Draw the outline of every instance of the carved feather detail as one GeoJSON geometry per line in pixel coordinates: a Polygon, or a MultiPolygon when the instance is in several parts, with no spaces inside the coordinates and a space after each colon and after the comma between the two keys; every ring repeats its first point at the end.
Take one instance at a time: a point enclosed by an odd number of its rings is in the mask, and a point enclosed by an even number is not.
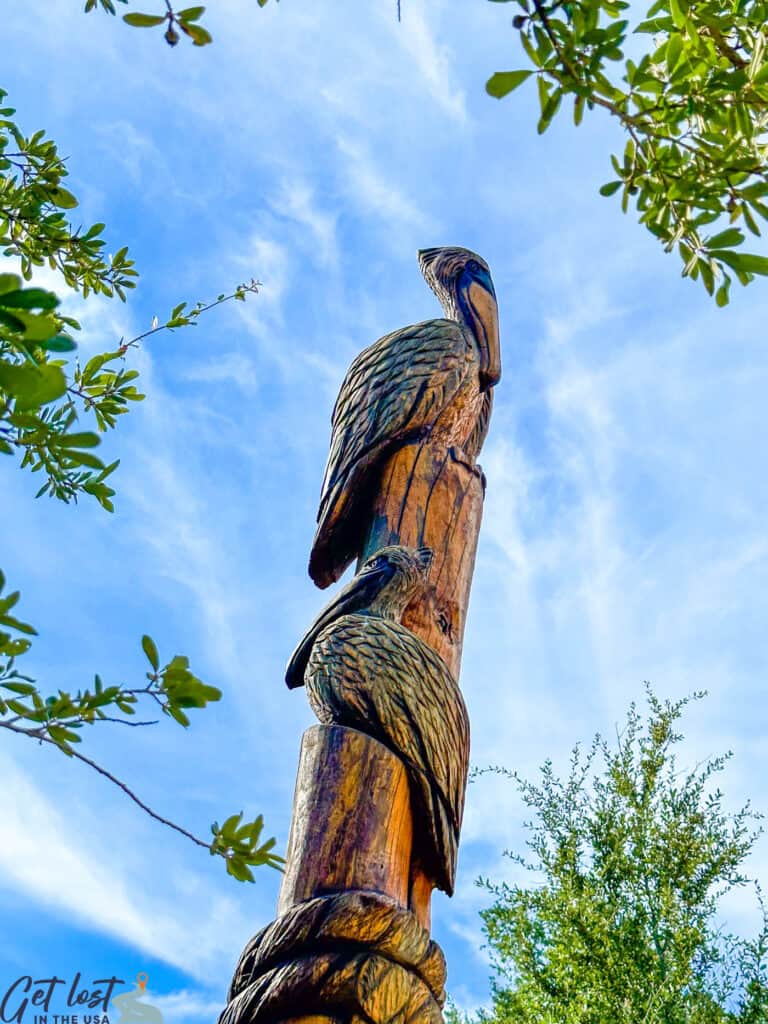
{"type": "Polygon", "coordinates": [[[305,679],[310,703],[321,723],[345,725],[371,735],[396,753],[408,768],[414,802],[414,817],[425,840],[421,855],[436,885],[451,895],[453,891],[469,758],[469,720],[460,691],[441,657],[401,624],[370,615],[350,614],[338,619],[320,633],[311,651],[305,679]]]}
{"type": "Polygon", "coordinates": [[[332,416],[332,435],[318,515],[318,525],[310,559],[310,575],[321,588],[336,580],[348,564],[359,554],[371,490],[378,482],[377,472],[388,453],[409,442],[427,436],[451,446],[463,447],[474,431],[482,400],[478,379],[480,357],[469,330],[456,321],[440,319],[423,322],[387,335],[362,352],[353,362],[343,382],[332,416]]]}

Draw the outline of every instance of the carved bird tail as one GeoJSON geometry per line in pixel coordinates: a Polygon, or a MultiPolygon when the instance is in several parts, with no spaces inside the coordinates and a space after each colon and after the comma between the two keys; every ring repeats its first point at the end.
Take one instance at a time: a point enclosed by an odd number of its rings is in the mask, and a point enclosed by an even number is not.
{"type": "Polygon", "coordinates": [[[431,782],[427,776],[422,774],[419,797],[414,808],[414,834],[428,835],[430,840],[419,851],[420,857],[437,887],[452,897],[454,890],[458,845],[458,830],[442,795],[431,782]]]}
{"type": "Polygon", "coordinates": [[[308,569],[310,577],[319,588],[324,589],[336,581],[349,563],[357,554],[356,536],[350,536],[349,524],[354,522],[355,493],[347,488],[346,478],[338,481],[330,491],[320,510],[317,528],[311,549],[308,569]]]}
{"type": "Polygon", "coordinates": [[[318,515],[318,524],[311,550],[309,564],[309,576],[319,588],[324,589],[337,580],[352,561],[358,557],[363,547],[364,533],[368,525],[361,510],[365,508],[373,482],[368,477],[369,466],[381,458],[389,444],[377,446],[355,462],[348,472],[339,477],[329,485],[323,498],[318,515]]]}

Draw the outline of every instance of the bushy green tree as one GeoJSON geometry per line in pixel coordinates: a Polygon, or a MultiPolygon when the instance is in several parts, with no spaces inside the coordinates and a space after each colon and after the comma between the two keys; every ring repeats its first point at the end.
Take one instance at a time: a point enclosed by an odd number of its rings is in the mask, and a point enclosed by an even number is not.
{"type": "MultiPolygon", "coordinates": [[[[204,313],[230,299],[243,300],[258,289],[258,281],[243,284],[207,304],[178,303],[167,320],[135,338],[121,340],[81,366],[76,358],[78,321],[60,312],[60,300],[54,292],[28,284],[39,266],[58,271],[62,286],[86,296],[96,294],[123,299],[138,275],[125,247],[110,257],[104,256],[103,223],[85,229],[72,227],[67,214],[78,206],[77,198],[63,186],[68,171],[54,144],[41,130],[28,137],[14,120],[15,110],[4,104],[6,94],[0,90],[0,251],[7,260],[0,273],[0,458],[4,472],[15,457],[21,467],[41,476],[38,497],[46,494],[67,503],[91,496],[108,512],[113,512],[111,480],[119,462],[104,463],[98,454],[101,434],[114,428],[133,403],[144,399],[137,386],[139,374],[125,359],[146,337],[160,331],[193,326],[204,313]]],[[[146,635],[141,642],[149,664],[146,680],[135,686],[105,685],[97,674],[91,687],[47,693],[18,663],[29,651],[36,629],[17,617],[18,591],[4,594],[5,578],[0,570],[0,729],[51,746],[91,767],[117,785],[147,813],[226,861],[227,871],[238,880],[254,880],[250,868],[264,863],[277,868],[283,860],[273,852],[275,839],[262,842],[263,819],[242,822],[242,814],[229,816],[223,825],[212,824],[213,839],[206,842],[153,811],[127,785],[78,749],[85,728],[104,723],[138,724],[133,716],[139,706],[161,711],[186,728],[189,724],[188,711],[221,699],[221,691],[194,676],[186,656],[176,655],[162,667],[154,641],[146,635]]]]}
{"type": "Polygon", "coordinates": [[[512,773],[532,820],[527,823],[529,856],[507,853],[520,868],[532,872],[531,884],[480,882],[495,899],[482,916],[496,974],[492,1011],[480,1015],[484,1024],[764,1024],[768,1019],[768,918],[757,886],[764,927],[753,941],[726,935],[717,924],[718,904],[727,892],[750,883],[743,865],[758,835],[749,805],[732,815],[724,809],[722,792],[714,784],[730,755],[709,759],[689,771],[679,767],[674,752],[682,737],[675,727],[689,699],[661,702],[649,689],[647,719],[632,705],[615,749],[598,735],[586,753],[575,747],[566,779],[559,778],[547,760],[537,785],[512,773]]]}

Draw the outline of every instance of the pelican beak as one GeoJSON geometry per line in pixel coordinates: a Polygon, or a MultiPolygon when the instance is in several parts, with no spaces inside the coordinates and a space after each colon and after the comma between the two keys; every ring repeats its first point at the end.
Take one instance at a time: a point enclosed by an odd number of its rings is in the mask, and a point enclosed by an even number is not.
{"type": "Polygon", "coordinates": [[[472,326],[479,345],[480,353],[480,382],[483,390],[487,390],[497,384],[501,377],[501,363],[498,312],[496,297],[491,284],[490,290],[482,283],[472,279],[465,291],[465,308],[472,322],[472,326]]]}
{"type": "Polygon", "coordinates": [[[352,579],[321,611],[291,656],[286,672],[285,680],[288,687],[292,689],[304,684],[304,674],[312,647],[316,638],[325,627],[343,615],[352,613],[368,606],[391,577],[393,572],[392,566],[385,565],[380,567],[367,566],[352,579]]]}

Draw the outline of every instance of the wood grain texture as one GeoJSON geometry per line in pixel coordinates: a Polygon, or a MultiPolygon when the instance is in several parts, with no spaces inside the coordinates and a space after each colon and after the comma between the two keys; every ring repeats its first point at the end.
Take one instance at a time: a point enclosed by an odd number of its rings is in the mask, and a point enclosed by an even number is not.
{"type": "Polygon", "coordinates": [[[240,958],[219,1024],[258,1024],[289,1020],[309,1024],[403,1024],[437,1024],[442,1020],[441,1009],[445,1000],[445,961],[442,953],[413,915],[389,898],[375,893],[345,892],[301,902],[256,934],[240,958]]]}
{"type": "Polygon", "coordinates": [[[433,441],[405,445],[392,455],[384,466],[359,564],[387,544],[432,548],[433,558],[427,589],[405,611],[401,622],[440,654],[457,680],[460,672],[464,630],[482,514],[484,483],[479,468],[458,460],[453,450],[433,441]]]}
{"type": "Polygon", "coordinates": [[[369,890],[389,896],[404,908],[408,906],[408,871],[412,842],[412,831],[409,786],[405,765],[392,753],[374,739],[354,730],[335,726],[316,726],[306,731],[302,742],[286,868],[278,904],[278,913],[282,913],[298,902],[325,893],[349,890],[369,890]]]}
{"type": "Polygon", "coordinates": [[[228,997],[232,1001],[259,977],[281,963],[317,951],[349,950],[375,952],[416,973],[441,1006],[445,999],[446,966],[442,952],[413,914],[399,906],[391,899],[380,894],[352,891],[311,899],[295,905],[255,935],[246,946],[235,971],[228,997]]]}
{"type": "Polygon", "coordinates": [[[220,1018],[219,1024],[260,1024],[290,1017],[328,1015],[333,1017],[357,1014],[376,1024],[443,1024],[442,1012],[428,988],[415,973],[378,954],[337,952],[316,953],[279,965],[263,974],[230,1002],[220,1018]]]}
{"type": "Polygon", "coordinates": [[[392,332],[362,352],[348,370],[333,412],[331,442],[308,571],[319,587],[329,586],[356,557],[359,573],[320,614],[293,654],[285,677],[289,687],[304,686],[323,725],[307,731],[303,740],[285,874],[279,900],[279,917],[254,937],[240,959],[221,1024],[441,1024],[446,963],[429,935],[431,894],[435,884],[452,892],[468,756],[468,721],[458,685],[466,616],[481,519],[485,482],[476,460],[488,430],[495,386],[501,375],[498,310],[488,264],[464,248],[440,247],[419,251],[420,270],[443,307],[444,317],[392,332]],[[397,577],[387,559],[373,556],[391,547],[433,550],[429,579],[395,607],[397,577]]]}

